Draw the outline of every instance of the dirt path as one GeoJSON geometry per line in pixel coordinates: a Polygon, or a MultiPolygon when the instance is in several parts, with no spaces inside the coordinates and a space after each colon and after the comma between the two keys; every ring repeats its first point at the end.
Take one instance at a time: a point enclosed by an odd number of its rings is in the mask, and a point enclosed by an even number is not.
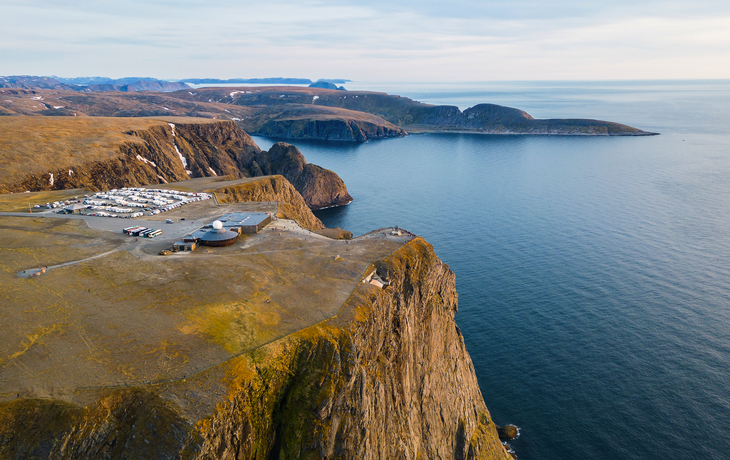
{"type": "Polygon", "coordinates": [[[63,263],[39,268],[28,269],[17,273],[17,276],[21,278],[27,278],[39,276],[45,273],[50,270],[64,267],[103,257],[116,252],[122,250],[122,244],[120,246],[112,250],[83,259],[63,263]]]}

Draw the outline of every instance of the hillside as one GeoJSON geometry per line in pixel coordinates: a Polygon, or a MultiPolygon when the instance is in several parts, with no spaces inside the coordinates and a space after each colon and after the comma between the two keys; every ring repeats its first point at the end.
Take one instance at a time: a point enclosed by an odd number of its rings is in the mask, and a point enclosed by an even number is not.
{"type": "Polygon", "coordinates": [[[633,136],[655,134],[618,123],[587,119],[536,119],[517,109],[490,104],[481,104],[462,111],[458,107],[428,105],[400,96],[368,91],[346,91],[317,88],[271,86],[267,87],[203,88],[166,93],[148,92],[130,94],[117,92],[99,93],[81,93],[59,90],[0,89],[0,115],[18,114],[56,116],[80,115],[126,117],[155,116],[186,116],[225,119],[235,122],[249,133],[291,139],[309,139],[363,141],[404,135],[408,132],[462,132],[490,134],[571,135],[633,136]]]}
{"type": "Polygon", "coordinates": [[[308,206],[314,209],[345,204],[352,200],[342,180],[334,172],[307,163],[295,146],[288,154],[274,158],[267,152],[261,151],[246,133],[231,121],[169,117],[161,118],[51,117],[0,117],[0,191],[17,192],[84,188],[90,191],[140,185],[175,182],[197,177],[222,176],[237,178],[281,174],[287,177],[304,196],[308,206]]]}

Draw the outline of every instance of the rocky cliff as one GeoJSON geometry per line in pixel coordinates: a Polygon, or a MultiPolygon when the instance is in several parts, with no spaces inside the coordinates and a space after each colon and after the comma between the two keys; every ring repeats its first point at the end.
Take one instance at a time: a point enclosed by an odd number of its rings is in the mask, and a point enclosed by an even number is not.
{"type": "Polygon", "coordinates": [[[267,151],[263,151],[256,155],[251,164],[250,169],[258,176],[260,171],[263,175],[280,174],[286,178],[302,196],[309,207],[313,209],[349,204],[352,200],[343,181],[335,172],[307,163],[304,157],[296,147],[288,143],[278,142],[267,151]]]}
{"type": "Polygon", "coordinates": [[[60,118],[13,117],[2,120],[16,129],[3,132],[1,142],[0,191],[7,192],[51,190],[82,188],[93,190],[181,181],[194,177],[222,175],[245,178],[249,173],[240,167],[241,159],[260,151],[251,138],[232,122],[170,118],[166,119],[134,119],[60,118]]]}
{"type": "Polygon", "coordinates": [[[430,245],[417,238],[370,267],[387,285],[383,289],[360,282],[335,317],[231,359],[222,364],[180,381],[103,392],[84,407],[51,399],[22,399],[0,404],[0,457],[9,459],[44,458],[67,459],[136,458],[235,459],[314,458],[331,459],[508,459],[478,388],[473,366],[453,317],[458,306],[453,273],[434,254],[430,245]]]}
{"type": "Polygon", "coordinates": [[[226,176],[237,178],[279,174],[284,175],[304,197],[307,204],[312,209],[347,204],[352,200],[343,182],[334,172],[307,163],[301,153],[293,146],[274,146],[271,152],[261,151],[248,134],[233,122],[179,118],[147,119],[69,117],[45,119],[40,117],[10,117],[1,120],[8,127],[0,135],[0,193],[85,188],[93,191],[123,187],[182,181],[190,178],[213,176],[226,176]]]}

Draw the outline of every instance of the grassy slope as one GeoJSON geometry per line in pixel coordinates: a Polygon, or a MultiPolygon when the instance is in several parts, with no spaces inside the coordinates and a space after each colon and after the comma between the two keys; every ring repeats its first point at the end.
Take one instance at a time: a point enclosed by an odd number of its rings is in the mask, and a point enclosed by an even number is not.
{"type": "Polygon", "coordinates": [[[0,122],[0,184],[12,182],[22,176],[39,173],[65,165],[72,166],[109,159],[120,155],[119,146],[123,143],[136,143],[143,142],[140,138],[124,133],[133,130],[143,130],[156,125],[166,125],[168,121],[179,123],[194,121],[198,123],[210,123],[214,120],[169,117],[165,118],[119,118],[89,117],[1,117],[0,122]]]}

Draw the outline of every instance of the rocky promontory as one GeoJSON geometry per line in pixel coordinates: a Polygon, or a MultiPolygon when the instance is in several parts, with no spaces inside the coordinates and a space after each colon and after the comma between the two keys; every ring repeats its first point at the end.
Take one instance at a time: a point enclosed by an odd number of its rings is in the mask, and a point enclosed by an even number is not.
{"type": "MultiPolygon", "coordinates": [[[[55,307],[42,315],[11,315],[13,331],[3,337],[0,363],[0,457],[10,459],[103,459],[107,458],[222,459],[318,458],[323,459],[509,459],[486,407],[454,316],[458,307],[453,274],[422,238],[391,237],[386,229],[361,238],[302,246],[302,236],[266,233],[245,244],[215,253],[194,253],[174,260],[144,255],[144,249],[57,270],[32,281],[11,276],[21,258],[3,259],[1,275],[6,296],[33,300],[39,313],[50,301],[55,307]],[[54,290],[54,300],[32,294],[38,288],[54,290]],[[165,292],[175,292],[174,308],[163,300],[165,292]],[[275,250],[282,245],[298,248],[294,253],[275,250]],[[24,332],[37,331],[28,345],[24,332]],[[62,282],[71,278],[88,289],[62,282]],[[332,258],[347,246],[349,255],[332,258]]],[[[89,239],[100,235],[75,224],[1,217],[0,233],[14,232],[13,248],[33,243],[32,233],[54,229],[46,242],[56,260],[79,251],[79,244],[58,239],[79,232],[89,239]]]]}
{"type": "Polygon", "coordinates": [[[262,151],[255,156],[249,167],[252,171],[254,176],[263,175],[281,174],[289,181],[302,196],[309,207],[316,210],[322,208],[349,204],[352,200],[342,179],[334,172],[306,162],[305,158],[295,146],[284,142],[278,142],[267,151],[262,151]]]}

